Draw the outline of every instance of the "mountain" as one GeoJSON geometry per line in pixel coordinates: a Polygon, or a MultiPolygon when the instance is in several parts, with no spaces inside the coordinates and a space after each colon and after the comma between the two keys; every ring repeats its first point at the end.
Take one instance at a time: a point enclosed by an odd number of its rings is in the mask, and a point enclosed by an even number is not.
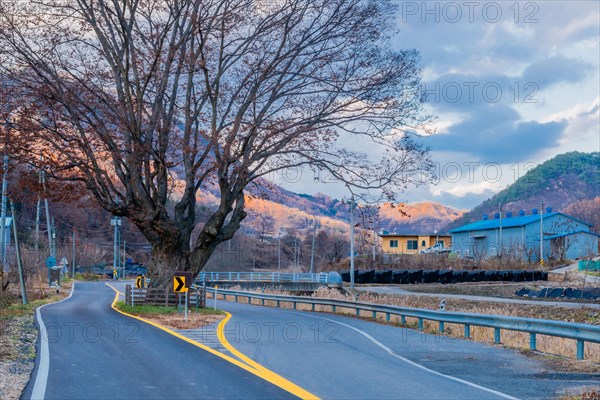
{"type": "MultiPolygon", "coordinates": [[[[256,226],[261,218],[267,216],[273,218],[274,232],[278,232],[280,228],[303,230],[312,226],[312,221],[316,216],[322,226],[342,233],[349,231],[350,210],[348,204],[340,200],[321,193],[312,195],[295,193],[266,180],[258,180],[256,186],[252,187],[246,198],[246,208],[248,212],[248,216],[243,224],[248,227],[252,228],[256,226]]],[[[387,204],[381,204],[379,215],[380,221],[376,229],[400,233],[441,231],[444,226],[463,215],[465,211],[456,209],[435,202],[425,201],[394,206],[387,204]]],[[[206,207],[214,206],[217,202],[218,190],[217,186],[206,186],[197,200],[206,207]]],[[[355,211],[355,222],[365,226],[370,226],[361,216],[359,211],[355,211]]]]}
{"type": "Polygon", "coordinates": [[[544,201],[544,208],[550,207],[555,211],[563,211],[570,205],[586,200],[591,200],[600,195],[600,152],[589,153],[575,152],[569,152],[555,157],[533,168],[507,188],[498,193],[447,225],[445,229],[449,230],[468,223],[480,220],[484,214],[493,214],[497,212],[500,204],[503,212],[511,211],[515,213],[522,209],[531,214],[531,209],[541,207],[541,202],[544,201]]]}
{"type": "Polygon", "coordinates": [[[439,234],[445,232],[444,227],[449,223],[461,217],[466,211],[457,209],[434,202],[426,201],[415,203],[407,204],[401,209],[408,215],[402,215],[398,210],[387,205],[383,205],[380,210],[380,215],[384,229],[390,232],[401,233],[432,233],[437,230],[439,234]]]}

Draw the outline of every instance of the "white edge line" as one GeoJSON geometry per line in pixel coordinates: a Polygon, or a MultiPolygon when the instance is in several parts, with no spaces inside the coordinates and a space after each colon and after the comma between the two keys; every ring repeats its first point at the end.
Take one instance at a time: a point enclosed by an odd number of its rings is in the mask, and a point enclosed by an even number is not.
{"type": "Polygon", "coordinates": [[[454,381],[464,384],[471,387],[491,393],[506,399],[517,400],[519,399],[509,395],[465,380],[430,369],[422,365],[412,361],[398,354],[367,333],[350,325],[334,320],[305,313],[292,312],[294,313],[325,320],[342,325],[355,331],[362,335],[371,341],[376,345],[394,357],[406,363],[430,373],[454,381]]]}
{"type": "Polygon", "coordinates": [[[57,302],[46,304],[41,306],[36,309],[36,315],[39,326],[40,348],[40,356],[37,373],[31,395],[31,399],[37,400],[41,400],[45,398],[49,368],[49,348],[47,332],[45,325],[43,322],[40,310],[46,306],[56,304],[62,302],[71,298],[74,292],[75,282],[73,282],[69,296],[57,302]]]}

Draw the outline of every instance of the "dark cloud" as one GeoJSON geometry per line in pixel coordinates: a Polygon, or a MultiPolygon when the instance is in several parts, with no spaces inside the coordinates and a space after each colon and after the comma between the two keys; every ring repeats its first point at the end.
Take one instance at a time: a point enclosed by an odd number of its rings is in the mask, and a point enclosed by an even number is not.
{"type": "Polygon", "coordinates": [[[527,160],[544,149],[554,147],[567,126],[567,121],[542,123],[531,121],[524,122],[516,111],[510,107],[500,104],[489,104],[478,108],[477,111],[470,114],[461,122],[450,127],[447,133],[434,135],[425,139],[426,143],[435,151],[453,152],[470,154],[479,161],[501,163],[521,161],[527,160]]]}
{"type": "Polygon", "coordinates": [[[522,78],[524,82],[533,82],[541,89],[548,87],[554,84],[563,83],[576,83],[584,80],[593,69],[592,65],[580,60],[572,59],[561,56],[556,56],[544,59],[531,63],[525,70],[522,78]]]}

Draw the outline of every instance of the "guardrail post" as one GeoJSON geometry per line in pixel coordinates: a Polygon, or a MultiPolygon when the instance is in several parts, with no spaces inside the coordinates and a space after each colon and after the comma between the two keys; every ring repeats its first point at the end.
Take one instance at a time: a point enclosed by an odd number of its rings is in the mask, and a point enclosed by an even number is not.
{"type": "Polygon", "coordinates": [[[372,318],[375,319],[377,318],[377,315],[376,311],[372,311],[372,318]]]}
{"type": "Polygon", "coordinates": [[[494,343],[496,344],[500,344],[501,342],[501,332],[500,328],[494,328],[494,343]]]}
{"type": "Polygon", "coordinates": [[[261,303],[263,307],[265,304],[265,299],[263,299],[265,298],[261,299],[261,303]]]}
{"type": "Polygon", "coordinates": [[[530,350],[532,351],[536,351],[536,334],[534,333],[530,333],[530,350]]]}
{"type": "Polygon", "coordinates": [[[248,304],[251,304],[251,298],[249,295],[247,299],[248,299],[248,304]]]}
{"type": "Polygon", "coordinates": [[[235,299],[236,304],[238,301],[238,295],[235,295],[234,297],[235,299]]]}
{"type": "Polygon", "coordinates": [[[356,316],[359,317],[360,316],[360,312],[359,308],[356,308],[356,316]]]}
{"type": "Polygon", "coordinates": [[[332,312],[336,313],[336,305],[332,305],[332,312]]]}
{"type": "Polygon", "coordinates": [[[293,309],[296,310],[296,302],[293,302],[293,309]]]}
{"type": "Polygon", "coordinates": [[[444,321],[439,321],[439,328],[438,330],[440,334],[443,334],[445,329],[444,325],[444,321]]]}
{"type": "Polygon", "coordinates": [[[232,274],[230,271],[228,274],[228,280],[231,281],[232,279],[232,274]]]}
{"type": "Polygon", "coordinates": [[[406,325],[406,317],[403,315],[401,315],[401,325],[406,325]]]}
{"type": "Polygon", "coordinates": [[[577,360],[584,360],[584,341],[582,340],[577,340],[577,360]]]}
{"type": "Polygon", "coordinates": [[[390,322],[390,313],[386,313],[386,321],[389,322],[390,322]]]}
{"type": "Polygon", "coordinates": [[[468,339],[469,339],[471,335],[470,332],[470,326],[469,324],[465,324],[464,327],[464,337],[468,339]]]}
{"type": "Polygon", "coordinates": [[[253,281],[253,272],[250,272],[250,281],[253,281]]]}
{"type": "Polygon", "coordinates": [[[312,311],[315,311],[315,305],[316,304],[312,303],[312,308],[311,306],[312,311]]]}
{"type": "Polygon", "coordinates": [[[281,307],[280,306],[280,300],[277,300],[276,303],[277,308],[281,307]]]}
{"type": "Polygon", "coordinates": [[[423,320],[424,319],[420,318],[418,320],[418,330],[421,331],[423,330],[423,320]]]}

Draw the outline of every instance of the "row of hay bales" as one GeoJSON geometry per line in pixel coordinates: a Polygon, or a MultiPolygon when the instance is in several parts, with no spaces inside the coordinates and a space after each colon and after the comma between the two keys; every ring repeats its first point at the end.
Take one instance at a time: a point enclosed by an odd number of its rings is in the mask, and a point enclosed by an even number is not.
{"type": "MultiPolygon", "coordinates": [[[[371,270],[354,270],[354,277],[355,283],[366,284],[405,284],[428,283],[440,283],[444,284],[470,282],[492,282],[496,281],[511,282],[518,282],[544,280],[548,279],[548,273],[543,271],[527,271],[523,270],[507,271],[464,271],[442,270],[389,270],[385,271],[371,270]]],[[[340,272],[343,281],[350,282],[350,271],[340,272]]]]}

